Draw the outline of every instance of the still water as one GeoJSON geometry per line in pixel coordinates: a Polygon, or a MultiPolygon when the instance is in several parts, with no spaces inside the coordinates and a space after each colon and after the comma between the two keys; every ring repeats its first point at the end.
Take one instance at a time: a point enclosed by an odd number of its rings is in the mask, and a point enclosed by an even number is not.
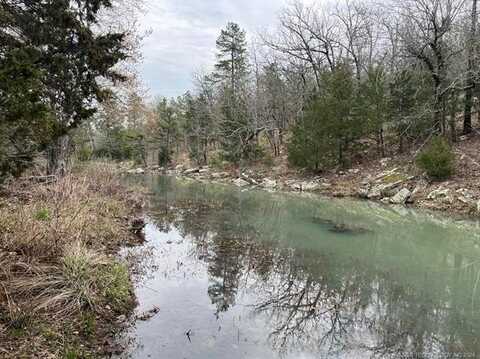
{"type": "Polygon", "coordinates": [[[139,320],[129,334],[131,345],[124,357],[132,358],[199,359],[343,358],[472,358],[480,356],[480,228],[473,222],[446,219],[432,214],[345,200],[336,200],[293,194],[243,191],[233,187],[178,180],[167,177],[151,177],[144,180],[153,192],[144,246],[130,250],[129,256],[141,258],[138,268],[138,314],[158,308],[158,313],[146,321],[139,320]]]}

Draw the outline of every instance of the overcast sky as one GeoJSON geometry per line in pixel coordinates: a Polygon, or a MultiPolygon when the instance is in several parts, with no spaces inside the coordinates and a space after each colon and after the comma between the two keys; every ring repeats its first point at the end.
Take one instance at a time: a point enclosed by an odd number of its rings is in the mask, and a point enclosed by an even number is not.
{"type": "Polygon", "coordinates": [[[152,0],[147,2],[147,12],[142,21],[142,28],[151,30],[152,34],[144,41],[143,48],[144,63],[141,67],[141,73],[144,83],[149,88],[151,97],[160,96],[170,97],[180,95],[192,88],[192,76],[194,72],[203,69],[210,69],[215,60],[215,42],[221,30],[230,21],[237,22],[251,36],[271,26],[276,22],[278,11],[286,5],[287,0],[152,0]]]}

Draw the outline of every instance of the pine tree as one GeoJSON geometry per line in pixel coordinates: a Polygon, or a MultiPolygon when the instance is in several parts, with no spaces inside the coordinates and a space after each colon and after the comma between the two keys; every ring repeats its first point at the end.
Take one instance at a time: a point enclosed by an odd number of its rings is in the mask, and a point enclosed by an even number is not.
{"type": "Polygon", "coordinates": [[[248,66],[247,62],[246,35],[244,31],[240,29],[238,24],[230,22],[227,25],[226,29],[222,30],[220,35],[216,43],[218,53],[217,54],[217,60],[215,76],[218,80],[226,81],[233,98],[237,95],[237,90],[241,87],[246,75],[248,66]]]}
{"type": "Polygon", "coordinates": [[[386,73],[384,68],[371,66],[368,70],[367,76],[361,80],[358,98],[359,102],[359,109],[362,119],[365,123],[368,132],[373,134],[377,145],[377,150],[382,157],[385,156],[385,147],[384,128],[387,122],[390,118],[390,103],[391,99],[388,92],[386,73]]]}
{"type": "Polygon", "coordinates": [[[357,93],[354,84],[352,70],[346,65],[339,65],[333,71],[322,74],[321,78],[323,86],[322,91],[310,103],[303,118],[297,122],[292,131],[292,136],[288,145],[288,153],[290,162],[295,165],[317,171],[324,169],[336,164],[343,166],[349,165],[349,153],[353,144],[365,133],[366,124],[362,119],[358,110],[357,93]]]}
{"type": "Polygon", "coordinates": [[[158,100],[155,110],[156,126],[156,130],[154,134],[154,137],[159,146],[159,152],[158,161],[159,165],[164,165],[169,164],[172,160],[174,152],[174,146],[177,142],[179,134],[179,128],[178,119],[172,107],[165,98],[163,98],[158,100]]]}
{"type": "Polygon", "coordinates": [[[184,129],[190,158],[200,165],[206,165],[208,161],[208,147],[210,139],[214,130],[212,115],[210,114],[208,101],[205,93],[201,93],[195,98],[188,93],[183,98],[185,107],[184,116],[184,129]]]}
{"type": "Polygon", "coordinates": [[[220,124],[221,138],[221,142],[224,153],[224,158],[232,162],[237,162],[241,159],[247,156],[250,151],[249,147],[252,134],[248,116],[245,92],[246,81],[248,66],[245,33],[236,23],[228,23],[226,29],[222,30],[217,42],[217,64],[215,65],[216,71],[214,76],[222,85],[221,110],[222,108],[223,118],[220,124]]]}

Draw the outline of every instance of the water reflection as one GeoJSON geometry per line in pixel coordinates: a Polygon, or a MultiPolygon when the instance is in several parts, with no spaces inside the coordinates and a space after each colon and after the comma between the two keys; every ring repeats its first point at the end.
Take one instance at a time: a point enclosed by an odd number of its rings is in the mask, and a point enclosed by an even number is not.
{"type": "MultiPolygon", "coordinates": [[[[149,184],[153,190],[151,218],[157,229],[167,234],[177,232],[192,261],[204,264],[198,269],[208,281],[207,288],[199,285],[183,294],[194,296],[199,302],[207,295],[219,328],[226,324],[226,316],[236,314],[249,324],[238,324],[238,339],[235,345],[239,352],[228,357],[250,358],[246,342],[239,339],[241,330],[251,334],[260,358],[285,356],[318,358],[329,357],[397,357],[401,355],[417,357],[435,357],[456,353],[466,358],[480,356],[480,299],[478,295],[480,272],[479,232],[473,223],[453,222],[414,212],[345,201],[320,200],[289,195],[258,192],[243,192],[227,187],[177,181],[170,178],[151,178],[149,184]]],[[[197,347],[188,352],[195,357],[222,358],[220,334],[211,334],[217,340],[204,351],[197,347]]],[[[200,317],[177,319],[204,321],[209,310],[203,307],[194,313],[200,317]]],[[[167,335],[166,346],[178,346],[178,342],[167,335]]],[[[163,322],[152,329],[164,332],[168,323],[163,322]]],[[[159,279],[156,291],[162,291],[162,283],[159,279]]],[[[148,339],[138,338],[148,347],[148,339]]],[[[139,350],[133,357],[142,357],[139,350]]],[[[183,266],[195,265],[181,262],[183,266]]]]}

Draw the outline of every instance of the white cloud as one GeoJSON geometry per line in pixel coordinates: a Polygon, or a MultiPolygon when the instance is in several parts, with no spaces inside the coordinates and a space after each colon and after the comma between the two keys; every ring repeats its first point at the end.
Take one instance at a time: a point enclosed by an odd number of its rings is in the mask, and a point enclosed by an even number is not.
{"type": "Polygon", "coordinates": [[[208,68],[212,66],[215,60],[215,42],[221,29],[230,21],[237,22],[250,36],[274,23],[278,12],[285,5],[285,0],[151,0],[147,7],[147,12],[142,21],[142,28],[151,30],[152,34],[144,41],[143,48],[144,63],[141,67],[141,73],[144,81],[153,96],[159,95],[168,97],[180,95],[192,87],[191,79],[194,72],[201,68],[208,68]]]}

